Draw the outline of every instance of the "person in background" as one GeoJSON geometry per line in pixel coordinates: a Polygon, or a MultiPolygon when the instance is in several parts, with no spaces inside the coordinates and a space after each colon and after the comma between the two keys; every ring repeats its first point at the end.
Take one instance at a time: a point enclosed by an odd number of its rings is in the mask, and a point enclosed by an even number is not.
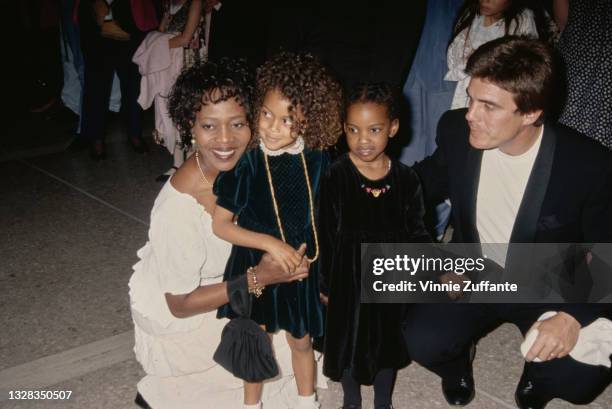
{"type": "Polygon", "coordinates": [[[612,92],[612,32],[610,28],[612,21],[612,7],[610,2],[594,0],[555,0],[553,12],[562,31],[558,46],[559,51],[565,64],[566,74],[567,97],[559,121],[593,138],[609,149],[612,149],[612,109],[610,103],[612,92]]]}
{"type": "Polygon", "coordinates": [[[465,72],[466,63],[472,52],[486,42],[508,35],[525,35],[538,38],[538,31],[533,11],[527,7],[527,2],[523,0],[466,0],[459,13],[458,19],[453,30],[453,36],[447,52],[447,59],[448,71],[445,76],[444,80],[457,82],[450,109],[464,108],[468,106],[469,99],[466,91],[470,78],[465,72]]]}
{"type": "MultiPolygon", "coordinates": [[[[427,11],[425,23],[417,51],[406,82],[403,88],[403,92],[408,104],[409,116],[408,115],[409,143],[402,148],[400,159],[404,164],[410,166],[430,155],[434,152],[437,146],[435,140],[438,120],[451,104],[455,89],[457,83],[443,80],[447,70],[446,51],[452,36],[453,23],[464,0],[428,0],[427,5],[427,11]]],[[[450,210],[450,204],[445,202],[436,206],[435,211],[426,214],[428,226],[437,240],[441,240],[448,222],[450,210]]]]}
{"type": "MultiPolygon", "coordinates": [[[[169,40],[169,49],[183,48],[181,69],[187,69],[197,63],[206,61],[207,57],[206,49],[208,42],[207,35],[208,31],[205,6],[212,1],[192,0],[166,0],[162,3],[163,15],[159,28],[160,32],[170,33],[174,35],[169,40]]],[[[167,95],[161,95],[155,103],[161,103],[162,107],[156,107],[156,127],[154,134],[155,142],[166,147],[173,158],[173,164],[171,168],[155,179],[160,182],[166,182],[184,162],[187,153],[181,143],[177,130],[173,129],[163,132],[163,123],[172,121],[163,121],[159,116],[167,115],[166,101],[167,95]]],[[[171,63],[171,67],[178,65],[171,63]]]]}
{"type": "Polygon", "coordinates": [[[142,109],[137,102],[140,88],[140,74],[137,67],[132,61],[133,54],[144,38],[147,32],[158,27],[158,23],[154,5],[151,0],[115,0],[109,3],[99,0],[81,0],[77,6],[77,11],[85,69],[81,126],[81,134],[91,143],[90,154],[93,160],[106,159],[105,133],[106,129],[107,110],[114,72],[119,76],[122,98],[121,109],[126,118],[127,126],[127,138],[134,151],[138,153],[147,153],[148,148],[142,136],[142,109]]]}

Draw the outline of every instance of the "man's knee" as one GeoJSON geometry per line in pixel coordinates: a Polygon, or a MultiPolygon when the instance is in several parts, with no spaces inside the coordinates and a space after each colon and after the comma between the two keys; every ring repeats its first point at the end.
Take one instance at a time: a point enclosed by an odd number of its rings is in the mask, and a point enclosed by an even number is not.
{"type": "Polygon", "coordinates": [[[426,367],[435,365],[456,358],[464,352],[466,346],[459,343],[455,339],[441,335],[439,331],[420,327],[413,322],[408,322],[402,329],[408,352],[411,359],[426,367]]]}
{"type": "Polygon", "coordinates": [[[559,388],[559,395],[557,397],[577,405],[585,405],[590,403],[596,399],[606,388],[610,383],[610,376],[599,376],[591,377],[587,380],[580,381],[564,388],[559,388]]]}

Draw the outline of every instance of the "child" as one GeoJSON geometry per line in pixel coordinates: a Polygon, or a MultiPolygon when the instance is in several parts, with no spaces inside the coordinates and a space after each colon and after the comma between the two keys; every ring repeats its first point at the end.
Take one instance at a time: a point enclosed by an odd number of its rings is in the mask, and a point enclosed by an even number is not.
{"type": "Polygon", "coordinates": [[[384,84],[360,84],[347,95],[344,127],[349,152],[340,157],[330,168],[322,180],[319,215],[321,259],[321,299],[328,305],[325,338],[324,374],[333,380],[341,381],[344,393],[344,408],[361,409],[360,384],[374,384],[374,409],[391,408],[391,397],[396,370],[408,364],[409,360],[400,326],[405,311],[401,304],[360,304],[360,243],[365,242],[430,242],[423,220],[424,208],[420,185],[416,173],[398,161],[392,161],[384,152],[390,138],[394,137],[399,127],[392,89],[384,84]]]}
{"type": "MultiPolygon", "coordinates": [[[[292,353],[292,360],[298,391],[298,408],[319,408],[314,391],[315,366],[311,338],[321,336],[323,332],[323,318],[320,304],[316,262],[320,251],[314,217],[320,179],[328,164],[327,154],[322,150],[336,143],[341,131],[341,94],[339,86],[316,59],[307,55],[282,54],[267,62],[258,70],[254,114],[256,140],[257,146],[245,154],[233,171],[220,174],[215,184],[218,205],[213,216],[213,230],[218,236],[234,244],[223,279],[230,280],[233,274],[248,271],[256,277],[256,270],[249,268],[257,264],[263,253],[267,252],[288,271],[294,271],[303,259],[296,249],[304,242],[307,247],[306,256],[311,263],[310,276],[302,281],[270,287],[253,299],[251,318],[272,333],[284,328],[292,353]]],[[[261,384],[245,383],[245,408],[260,408],[261,384]]],[[[219,317],[235,317],[233,311],[227,305],[219,309],[219,317]]]]}

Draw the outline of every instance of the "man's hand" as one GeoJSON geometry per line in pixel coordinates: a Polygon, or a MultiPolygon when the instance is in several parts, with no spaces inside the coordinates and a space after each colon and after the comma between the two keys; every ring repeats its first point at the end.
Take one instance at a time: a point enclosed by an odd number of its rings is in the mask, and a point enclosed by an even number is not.
{"type": "Polygon", "coordinates": [[[320,299],[321,303],[325,305],[326,307],[328,304],[328,296],[327,296],[322,293],[320,293],[320,299]]]}
{"type": "Polygon", "coordinates": [[[462,289],[465,281],[469,281],[469,277],[459,275],[453,272],[447,272],[439,277],[439,281],[443,284],[459,284],[459,291],[447,291],[447,293],[452,300],[456,300],[463,295],[462,289]]]}
{"type": "Polygon", "coordinates": [[[575,318],[564,312],[559,312],[552,317],[542,321],[536,321],[530,329],[538,329],[538,335],[534,343],[528,352],[525,358],[529,362],[533,361],[536,357],[543,361],[564,357],[573,349],[577,342],[581,326],[575,318]]]}

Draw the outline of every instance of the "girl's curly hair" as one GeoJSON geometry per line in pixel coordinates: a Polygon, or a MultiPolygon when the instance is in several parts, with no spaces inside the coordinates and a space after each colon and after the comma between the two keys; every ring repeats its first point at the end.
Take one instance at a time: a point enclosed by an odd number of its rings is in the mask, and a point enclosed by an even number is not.
{"type": "Polygon", "coordinates": [[[346,93],[345,102],[345,114],[351,104],[358,103],[367,103],[369,102],[382,105],[387,108],[388,115],[391,120],[398,119],[399,115],[397,104],[399,91],[393,87],[386,83],[380,82],[362,82],[355,85],[346,93]]]}
{"type": "Polygon", "coordinates": [[[197,112],[206,104],[215,104],[232,98],[236,99],[241,106],[245,108],[249,122],[252,120],[252,111],[253,77],[244,60],[223,58],[216,62],[199,63],[183,71],[177,79],[168,98],[168,108],[170,116],[179,131],[183,146],[191,147],[191,130],[195,121],[197,112]]]}
{"type": "Polygon", "coordinates": [[[269,91],[277,90],[291,102],[290,112],[296,113],[299,109],[303,115],[304,119],[294,118],[292,131],[303,137],[306,146],[312,149],[322,149],[335,145],[342,131],[341,119],[342,101],[342,94],[340,85],[331,75],[327,69],[313,56],[309,54],[298,54],[283,52],[266,61],[257,71],[254,111],[255,122],[259,117],[265,96],[269,91]]]}

